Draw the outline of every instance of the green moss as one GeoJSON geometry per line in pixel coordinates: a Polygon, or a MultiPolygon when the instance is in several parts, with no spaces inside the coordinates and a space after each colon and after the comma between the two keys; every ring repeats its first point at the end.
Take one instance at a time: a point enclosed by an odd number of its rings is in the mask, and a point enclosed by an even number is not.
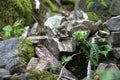
{"type": "Polygon", "coordinates": [[[34,48],[32,43],[26,38],[24,39],[23,40],[18,47],[18,51],[19,51],[17,55],[15,56],[18,57],[22,57],[23,58],[22,61],[19,62],[23,65],[26,65],[29,61],[34,55],[34,48]]]}
{"type": "Polygon", "coordinates": [[[9,24],[10,25],[12,25],[15,21],[19,19],[23,19],[24,20],[23,23],[24,25],[28,25],[30,22],[30,20],[31,16],[30,18],[32,11],[32,6],[30,0],[0,0],[0,29],[2,29],[2,27],[9,24]]]}
{"type": "Polygon", "coordinates": [[[31,70],[27,71],[31,74],[32,74],[31,78],[30,76],[28,80],[57,80],[56,76],[55,75],[51,73],[46,71],[44,72],[42,72],[36,69],[31,70]]]}

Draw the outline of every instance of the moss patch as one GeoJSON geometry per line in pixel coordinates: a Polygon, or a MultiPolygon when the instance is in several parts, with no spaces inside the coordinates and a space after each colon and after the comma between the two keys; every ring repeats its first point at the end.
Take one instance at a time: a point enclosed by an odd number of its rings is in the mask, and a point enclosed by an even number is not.
{"type": "Polygon", "coordinates": [[[45,71],[46,72],[41,72],[38,70],[34,69],[29,71],[28,72],[33,75],[27,80],[57,80],[57,77],[53,74],[49,72],[45,71]]]}
{"type": "Polygon", "coordinates": [[[22,59],[22,61],[20,62],[22,65],[26,65],[35,54],[34,53],[34,48],[33,44],[29,41],[30,40],[26,38],[24,39],[23,40],[18,47],[18,51],[19,51],[17,55],[15,56],[17,57],[21,57],[22,59]]]}
{"type": "Polygon", "coordinates": [[[23,19],[23,21],[24,19],[23,24],[26,25],[30,23],[30,20],[31,16],[30,18],[32,11],[32,6],[30,0],[0,0],[0,30],[1,30],[3,26],[8,25],[8,24],[11,25],[17,20],[19,19],[23,19]]]}

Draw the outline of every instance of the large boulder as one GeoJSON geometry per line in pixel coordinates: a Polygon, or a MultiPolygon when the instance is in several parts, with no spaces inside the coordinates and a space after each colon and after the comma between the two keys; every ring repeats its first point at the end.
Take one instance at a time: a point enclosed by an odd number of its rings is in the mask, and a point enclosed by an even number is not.
{"type": "Polygon", "coordinates": [[[24,38],[12,38],[7,40],[1,41],[0,42],[0,67],[2,67],[6,68],[6,69],[11,71],[12,73],[12,69],[13,71],[16,67],[17,69],[18,64],[22,63],[20,64],[24,65],[25,64],[30,60],[33,55],[34,57],[34,49],[32,44],[28,39],[24,38]]]}
{"type": "Polygon", "coordinates": [[[6,69],[9,69],[18,64],[19,57],[18,59],[18,57],[16,58],[13,57],[18,53],[18,47],[21,41],[19,39],[15,38],[12,38],[7,40],[1,41],[0,42],[0,67],[5,66],[6,69]]]}
{"type": "Polygon", "coordinates": [[[112,0],[112,1],[110,9],[110,13],[113,15],[120,15],[120,0],[112,0]]]}

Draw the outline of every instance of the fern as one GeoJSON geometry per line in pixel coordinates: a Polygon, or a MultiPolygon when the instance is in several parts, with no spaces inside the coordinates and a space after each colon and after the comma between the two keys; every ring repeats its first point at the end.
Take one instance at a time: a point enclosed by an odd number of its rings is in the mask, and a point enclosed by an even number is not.
{"type": "Polygon", "coordinates": [[[84,52],[86,56],[90,61],[91,59],[91,61],[93,64],[95,68],[99,63],[99,56],[100,54],[106,56],[109,52],[110,50],[111,52],[112,48],[111,46],[107,44],[103,45],[99,45],[95,43],[90,43],[92,42],[88,41],[85,39],[86,33],[85,31],[78,31],[73,34],[73,38],[80,43],[80,47],[83,52],[83,54],[84,52]],[[90,56],[90,48],[93,52],[93,56],[90,56]]]}

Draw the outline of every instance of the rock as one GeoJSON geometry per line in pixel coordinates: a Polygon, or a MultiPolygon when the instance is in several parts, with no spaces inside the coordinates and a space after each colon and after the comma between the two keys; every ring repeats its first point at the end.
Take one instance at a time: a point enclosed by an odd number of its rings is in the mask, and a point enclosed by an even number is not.
{"type": "Polygon", "coordinates": [[[112,0],[111,6],[110,9],[110,13],[113,15],[120,15],[120,7],[119,3],[120,5],[120,0],[112,0]]]}
{"type": "Polygon", "coordinates": [[[40,28],[39,23],[35,23],[35,25],[34,23],[31,29],[30,30],[29,36],[30,34],[30,36],[37,35],[40,33],[40,28]]]}
{"type": "MultiPolygon", "coordinates": [[[[53,54],[48,51],[47,48],[43,47],[45,46],[40,45],[34,49],[36,49],[36,54],[39,58],[43,58],[47,60],[50,64],[48,68],[50,67],[54,67],[53,68],[57,66],[55,65],[59,63],[59,62],[53,55],[53,54]]],[[[70,80],[78,80],[72,73],[65,68],[63,68],[62,76],[66,76],[67,77],[72,79],[70,80]]],[[[62,66],[59,66],[55,69],[57,72],[57,74],[61,74],[60,73],[62,66]],[[57,69],[58,70],[56,70],[56,69],[57,69]]],[[[53,72],[54,72],[54,71],[53,70],[53,72]]]]}
{"type": "Polygon", "coordinates": [[[42,58],[38,59],[40,58],[35,58],[33,57],[30,61],[27,66],[27,70],[34,69],[36,69],[42,71],[46,70],[48,67],[48,61],[46,59],[42,58]]]}
{"type": "Polygon", "coordinates": [[[70,36],[72,36],[73,33],[77,31],[82,31],[82,30],[90,32],[94,27],[94,22],[87,20],[77,20],[76,23],[71,24],[71,23],[68,24],[67,31],[68,31],[70,36]]]}
{"type": "Polygon", "coordinates": [[[28,26],[24,28],[24,32],[21,37],[25,38],[26,37],[28,36],[29,28],[29,26],[28,26]]]}
{"type": "Polygon", "coordinates": [[[110,43],[114,46],[112,47],[119,47],[120,45],[120,32],[111,32],[111,34],[109,39],[110,43]]]}
{"type": "Polygon", "coordinates": [[[113,48],[113,55],[118,59],[120,59],[120,47],[115,47],[117,48],[113,48]]]}
{"type": "Polygon", "coordinates": [[[72,11],[67,19],[70,20],[88,20],[88,16],[87,15],[84,11],[80,10],[76,10],[78,11],[72,11]]]}
{"type": "Polygon", "coordinates": [[[109,63],[110,64],[104,63],[100,63],[98,67],[97,66],[97,70],[108,70],[112,71],[113,70],[119,71],[119,68],[115,65],[117,64],[109,63]]]}
{"type": "Polygon", "coordinates": [[[48,40],[48,37],[46,36],[29,36],[28,38],[32,43],[36,44],[41,43],[42,45],[47,38],[48,40]]]}
{"type": "MultiPolygon", "coordinates": [[[[7,79],[11,77],[9,76],[11,76],[9,71],[5,69],[1,68],[0,69],[0,77],[3,79],[7,79]]],[[[1,80],[1,79],[0,78],[0,80],[1,80]]]]}
{"type": "Polygon", "coordinates": [[[44,24],[44,25],[46,28],[47,35],[51,37],[55,37],[56,36],[58,32],[57,28],[59,28],[62,22],[65,18],[65,17],[60,15],[56,15],[52,17],[50,17],[48,18],[44,24]]]}
{"type": "Polygon", "coordinates": [[[32,5],[33,9],[39,10],[40,8],[40,1],[38,0],[31,0],[32,5]]]}
{"type": "Polygon", "coordinates": [[[57,57],[58,57],[60,52],[74,52],[76,48],[76,45],[74,41],[70,38],[66,39],[68,38],[58,40],[60,39],[57,38],[53,38],[51,39],[47,39],[46,42],[46,46],[48,49],[49,51],[50,49],[51,54],[52,52],[54,56],[57,57]]]}
{"type": "Polygon", "coordinates": [[[22,41],[16,38],[12,38],[7,40],[1,41],[0,42],[0,67],[6,66],[4,67],[9,70],[9,69],[18,64],[19,57],[18,59],[18,57],[16,58],[13,57],[18,53],[18,46],[20,43],[22,41]]]}
{"type": "Polygon", "coordinates": [[[110,31],[120,31],[120,16],[115,16],[117,17],[113,17],[106,21],[105,24],[110,31]]]}

